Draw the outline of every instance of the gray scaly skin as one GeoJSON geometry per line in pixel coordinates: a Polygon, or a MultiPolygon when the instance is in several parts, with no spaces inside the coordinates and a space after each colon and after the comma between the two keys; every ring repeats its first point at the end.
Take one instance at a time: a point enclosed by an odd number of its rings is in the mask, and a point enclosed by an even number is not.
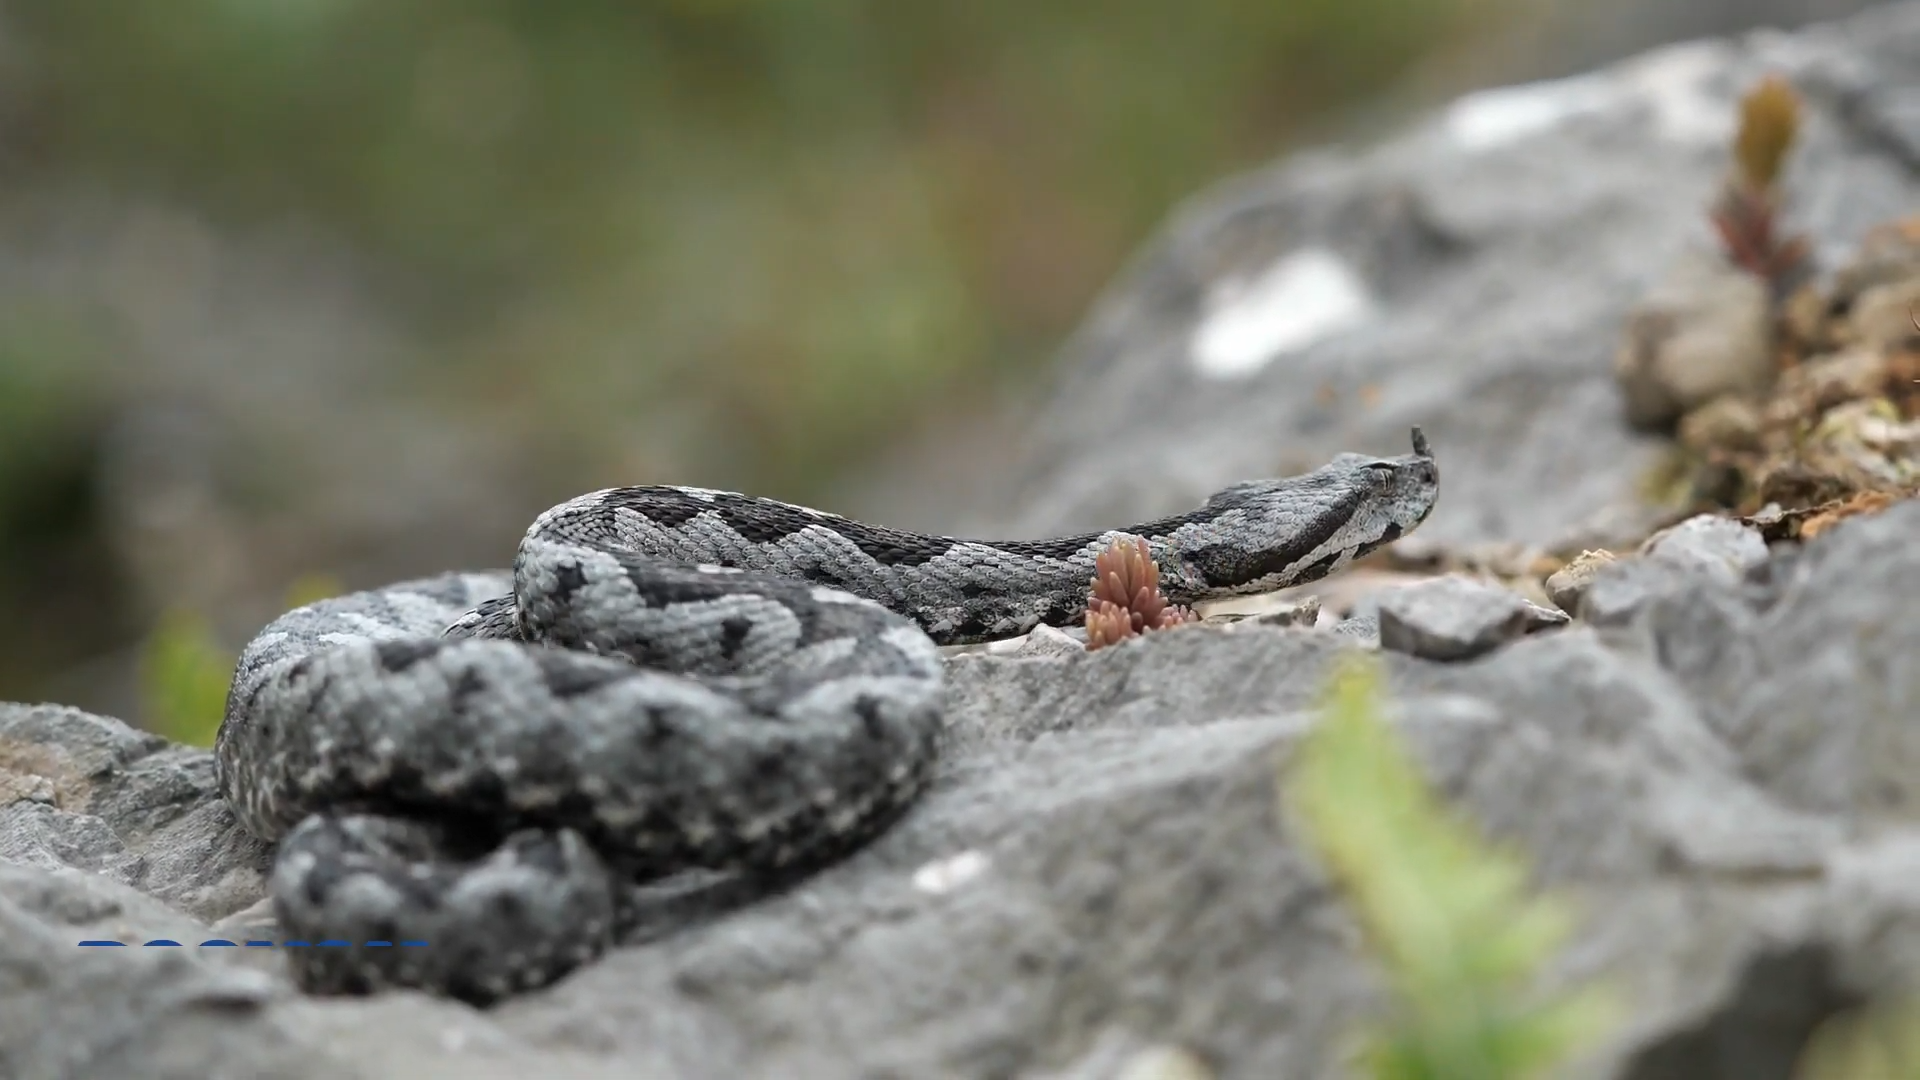
{"type": "Polygon", "coordinates": [[[1438,499],[1438,470],[1417,427],[1411,454],[1384,459],[1346,453],[1308,475],[1229,486],[1197,510],[1120,530],[1033,542],[961,540],[890,530],[771,500],[683,487],[619,488],[587,494],[542,513],[523,538],[511,573],[446,574],[310,604],[274,620],[241,655],[215,750],[218,784],[246,829],[280,845],[269,887],[284,937],[316,944],[286,950],[300,986],[314,993],[357,993],[411,986],[481,1004],[550,982],[601,954],[619,935],[627,884],[697,867],[771,887],[847,854],[885,830],[929,783],[942,729],[943,666],[937,646],[988,641],[1082,620],[1096,556],[1118,537],[1145,538],[1169,599],[1182,604],[1312,582],[1418,527],[1438,499]]]}

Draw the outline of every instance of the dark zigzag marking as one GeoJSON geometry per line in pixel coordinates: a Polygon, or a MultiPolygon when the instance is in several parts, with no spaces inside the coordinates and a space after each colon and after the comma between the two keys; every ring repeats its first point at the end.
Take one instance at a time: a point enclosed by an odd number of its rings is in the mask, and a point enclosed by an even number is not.
{"type": "Polygon", "coordinates": [[[554,600],[563,603],[570,601],[573,595],[588,584],[588,580],[577,561],[567,561],[559,564],[554,570],[555,582],[554,600]]]}
{"type": "Polygon", "coordinates": [[[634,511],[659,524],[675,530],[709,508],[710,504],[670,488],[638,487],[617,489],[607,494],[600,505],[634,511]]]}
{"type": "Polygon", "coordinates": [[[583,663],[579,654],[542,650],[535,653],[535,661],[545,685],[553,696],[563,700],[585,694],[633,676],[637,669],[622,668],[612,661],[601,664],[583,663]]]}
{"type": "Polygon", "coordinates": [[[724,619],[721,624],[722,634],[720,644],[721,655],[728,662],[734,661],[743,647],[753,628],[753,622],[748,617],[736,615],[724,619]]]}
{"type": "Polygon", "coordinates": [[[444,639],[424,638],[403,638],[375,642],[374,649],[379,663],[387,672],[397,674],[404,672],[420,661],[435,655],[448,643],[444,639]]]}
{"type": "MultiPolygon", "coordinates": [[[[1369,496],[1367,492],[1354,492],[1329,511],[1318,514],[1313,520],[1311,529],[1293,536],[1288,542],[1249,559],[1246,551],[1229,542],[1195,548],[1181,553],[1199,569],[1208,586],[1222,587],[1281,574],[1332,538],[1354,515],[1369,496]]],[[[1312,567],[1288,580],[1289,584],[1310,580],[1312,567]]]]}
{"type": "MultiPolygon", "coordinates": [[[[821,528],[839,535],[880,565],[892,568],[911,568],[924,565],[964,544],[983,546],[1017,556],[1066,561],[1072,559],[1110,530],[1037,540],[993,540],[921,534],[872,525],[829,514],[813,514],[790,504],[733,493],[717,493],[709,497],[696,497],[665,486],[617,489],[605,496],[601,505],[629,510],[666,529],[679,529],[703,514],[709,514],[752,544],[773,544],[810,528],[821,528]]],[[[1152,540],[1167,536],[1183,526],[1212,520],[1239,501],[1230,497],[1202,508],[1117,530],[1152,540]]],[[[808,568],[815,580],[845,585],[827,574],[829,567],[808,568]]]]}

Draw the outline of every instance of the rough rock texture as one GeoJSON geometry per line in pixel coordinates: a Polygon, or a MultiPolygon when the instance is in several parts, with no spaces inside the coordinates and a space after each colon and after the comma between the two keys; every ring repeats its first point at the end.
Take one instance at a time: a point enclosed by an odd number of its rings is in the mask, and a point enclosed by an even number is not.
{"type": "MultiPolygon", "coordinates": [[[[78,949],[83,937],[198,939],[207,920],[255,899],[237,887],[215,896],[201,881],[254,881],[256,852],[205,840],[231,828],[198,771],[199,751],[160,747],[110,721],[63,709],[10,706],[0,711],[19,790],[91,784],[63,814],[100,825],[47,827],[48,802],[28,794],[0,810],[0,835],[69,835],[0,866],[0,1074],[26,1077],[239,1074],[286,1077],[508,1075],[515,1068],[584,1076],[1105,1076],[1155,1055],[1193,1054],[1220,1077],[1327,1076],[1344,1028],[1378,997],[1342,906],[1276,815],[1276,770],[1307,726],[1329,662],[1355,643],[1323,629],[1242,625],[1185,627],[1070,656],[959,655],[949,659],[953,736],[937,791],[878,845],[789,893],[713,919],[667,925],[554,987],[482,1013],[404,993],[373,1001],[303,999],[289,991],[272,949],[78,949]],[[197,858],[159,861],[164,816],[197,858]],[[143,846],[149,865],[134,891],[114,853],[143,846]],[[24,770],[20,746],[80,748],[24,770]],[[146,896],[202,897],[196,918],[146,896]],[[162,801],[150,787],[162,761],[179,780],[162,801]],[[122,814],[134,802],[172,813],[122,814]]],[[[1920,735],[1920,670],[1907,661],[1920,652],[1920,503],[1907,503],[1825,533],[1762,588],[1701,573],[1609,631],[1579,626],[1519,639],[1465,665],[1385,653],[1399,726],[1442,791],[1579,901],[1585,923],[1560,973],[1611,972],[1628,988],[1632,1020],[1578,1074],[1643,1080],[1780,1077],[1808,1030],[1836,1008],[1911,985],[1920,974],[1920,735]]]]}
{"type": "Polygon", "coordinates": [[[1769,286],[1763,279],[1730,264],[1711,251],[1692,252],[1629,315],[1625,339],[1614,360],[1630,422],[1654,430],[1670,429],[1683,414],[1723,394],[1760,392],[1770,386],[1776,374],[1769,286]]]}
{"type": "Polygon", "coordinates": [[[1604,550],[1591,550],[1583,552],[1572,561],[1548,577],[1544,583],[1544,588],[1552,602],[1568,615],[1577,613],[1596,575],[1603,568],[1617,560],[1613,554],[1604,550]]]}
{"type": "Polygon", "coordinates": [[[1514,593],[1496,585],[1447,574],[1391,593],[1381,599],[1378,616],[1381,647],[1434,660],[1465,660],[1484,655],[1500,645],[1537,630],[1568,623],[1566,613],[1535,606],[1514,593]]]}
{"type": "Polygon", "coordinates": [[[216,918],[258,897],[263,886],[269,851],[238,827],[224,808],[208,798],[214,787],[211,757],[111,720],[56,706],[0,710],[0,802],[7,806],[0,818],[0,857],[13,865],[44,868],[75,867],[138,888],[199,918],[216,918]]]}
{"type": "Polygon", "coordinates": [[[1704,579],[1724,585],[1736,584],[1765,566],[1770,556],[1767,544],[1756,530],[1737,521],[1701,514],[1648,537],[1635,557],[1615,560],[1593,568],[1579,599],[1578,615],[1596,627],[1628,623],[1642,608],[1664,596],[1685,591],[1695,580],[1704,579]]]}
{"type": "Polygon", "coordinates": [[[1907,103],[1920,72],[1920,5],[1903,3],[1788,35],[1770,32],[1673,46],[1585,76],[1470,95],[1380,145],[1299,155],[1194,198],[1104,297],[1064,355],[1058,384],[1026,421],[1032,436],[972,507],[972,531],[1033,536],[1186,506],[1226,479],[1308,466],[1336,451],[1391,452],[1409,423],[1425,424],[1445,470],[1445,497],[1420,535],[1433,540],[1608,547],[1643,534],[1636,490],[1665,444],[1631,432],[1611,364],[1629,312],[1688,254],[1714,247],[1706,212],[1727,163],[1737,98],[1768,71],[1788,75],[1807,98],[1807,123],[1786,175],[1788,226],[1811,236],[1819,269],[1835,266],[1870,228],[1920,205],[1920,116],[1907,103]]]}
{"type": "Polygon", "coordinates": [[[1657,533],[1642,543],[1641,554],[1648,558],[1666,562],[1725,583],[1735,582],[1767,562],[1770,554],[1766,542],[1757,530],[1740,522],[1703,513],[1657,533]]]}

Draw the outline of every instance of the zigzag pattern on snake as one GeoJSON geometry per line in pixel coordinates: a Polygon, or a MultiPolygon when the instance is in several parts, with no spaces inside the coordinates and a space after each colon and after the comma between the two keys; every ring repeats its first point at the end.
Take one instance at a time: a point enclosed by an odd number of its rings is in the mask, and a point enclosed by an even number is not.
{"type": "Polygon", "coordinates": [[[218,784],[244,828],[279,845],[269,888],[284,937],[351,945],[286,950],[298,984],[312,993],[359,993],[408,986],[480,1003],[548,983],[598,956],[619,938],[621,899],[631,884],[698,867],[772,882],[825,865],[873,839],[914,802],[932,777],[943,725],[943,646],[992,640],[1082,619],[1097,554],[1118,536],[1145,537],[1170,601],[1186,604],[1317,580],[1419,526],[1438,499],[1438,469],[1417,427],[1411,454],[1386,459],[1346,453],[1306,475],[1232,485],[1194,511],[1117,530],[1045,540],[993,542],[906,533],[766,499],[686,487],[617,488],[584,495],[542,513],[523,537],[511,571],[448,574],[317,602],[277,618],[241,654],[215,750],[218,784]]]}

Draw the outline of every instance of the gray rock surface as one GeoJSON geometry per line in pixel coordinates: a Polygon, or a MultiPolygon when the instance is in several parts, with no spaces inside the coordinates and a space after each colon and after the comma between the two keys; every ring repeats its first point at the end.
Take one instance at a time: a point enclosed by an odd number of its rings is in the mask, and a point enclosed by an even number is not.
{"type": "Polygon", "coordinates": [[[1380,624],[1378,614],[1363,614],[1351,616],[1330,627],[1334,634],[1375,647],[1379,645],[1380,624]]]}
{"type": "Polygon", "coordinates": [[[1276,627],[1299,626],[1312,627],[1320,621],[1322,610],[1319,598],[1308,594],[1286,605],[1269,610],[1243,614],[1232,614],[1210,617],[1210,621],[1222,622],[1231,625],[1252,625],[1276,627]]]}
{"type": "MultiPolygon", "coordinates": [[[[0,866],[0,1063],[16,1076],[262,1076],[646,1075],[664,1077],[1099,1076],[1184,1051],[1223,1078],[1327,1075],[1345,1030],[1380,998],[1347,913],[1276,813],[1276,784],[1336,658],[1356,644],[1325,629],[1244,625],[1183,627],[1091,653],[950,658],[952,739],[937,790],[879,844],[787,893],[711,918],[669,924],[555,986],[483,1012],[406,993],[366,1000],[299,998],[270,949],[79,949],[83,937],[198,939],[208,922],[257,899],[257,890],[207,891],[202,881],[256,881],[255,852],[206,842],[227,819],[190,764],[205,753],[162,746],[109,720],[48,707],[0,707],[16,791],[71,791],[78,775],[92,786],[60,814],[92,813],[102,823],[63,845],[14,846],[0,866]],[[162,761],[188,779],[165,801],[150,786],[162,761]],[[146,853],[150,869],[129,886],[119,851],[146,853]],[[168,841],[197,849],[196,859],[153,859],[168,841]],[[124,813],[131,803],[172,807],[162,815],[124,813]]],[[[1631,1019],[1575,1075],[1651,1080],[1780,1076],[1812,1026],[1845,1004],[1912,986],[1920,970],[1919,671],[1903,660],[1920,653],[1920,502],[1823,534],[1763,592],[1702,573],[1611,630],[1578,626],[1517,640],[1463,666],[1385,653],[1396,722],[1438,789],[1578,902],[1582,925],[1558,975],[1610,974],[1627,990],[1631,1019]]],[[[44,835],[47,801],[30,794],[0,808],[0,836],[44,835]]]]}
{"type": "Polygon", "coordinates": [[[1617,626],[1630,622],[1645,607],[1661,597],[1685,590],[1691,580],[1685,568],[1660,560],[1629,557],[1597,569],[1584,591],[1577,614],[1584,621],[1596,626],[1617,626]]]}
{"type": "Polygon", "coordinates": [[[1683,414],[1724,394],[1757,395],[1770,387],[1777,373],[1770,287],[1767,282],[1709,251],[1693,251],[1630,312],[1615,364],[1628,418],[1636,427],[1670,431],[1683,414]]]}
{"type": "Polygon", "coordinates": [[[1601,569],[1617,560],[1611,552],[1602,549],[1586,551],[1546,579],[1544,589],[1554,604],[1569,615],[1578,613],[1592,582],[1601,569]]]}
{"type": "Polygon", "coordinates": [[[1646,558],[1672,563],[1684,569],[1692,570],[1726,584],[1736,583],[1769,560],[1770,551],[1759,531],[1739,521],[1702,513],[1656,533],[1643,542],[1640,553],[1646,558]]]}
{"type": "Polygon", "coordinates": [[[1458,575],[1446,575],[1392,591],[1380,599],[1378,613],[1380,647],[1429,659],[1447,661],[1473,659],[1528,633],[1569,622],[1564,612],[1539,608],[1506,588],[1458,575]]]}
{"type": "Polygon", "coordinates": [[[0,856],[14,865],[87,870],[140,889],[200,919],[218,918],[260,895],[269,851],[242,830],[214,795],[211,757],[121,723],[55,705],[0,710],[0,799],[9,805],[0,817],[0,856]]]}
{"type": "Polygon", "coordinates": [[[1027,634],[1016,653],[1025,656],[1053,656],[1078,654],[1087,650],[1084,635],[1076,636],[1058,628],[1042,625],[1027,634]]]}
{"type": "Polygon", "coordinates": [[[1707,515],[1699,515],[1651,535],[1633,556],[1593,567],[1580,594],[1578,614],[1588,622],[1605,627],[1630,622],[1645,606],[1665,596],[1686,592],[1694,582],[1702,578],[1727,586],[1738,584],[1765,566],[1771,555],[1768,546],[1758,531],[1738,521],[1707,515]]]}
{"type": "Polygon", "coordinates": [[[1631,309],[1682,261],[1715,245],[1705,212],[1727,163],[1737,97],[1769,71],[1792,77],[1808,101],[1807,125],[1787,172],[1789,226],[1811,235],[1819,267],[1832,268],[1871,226],[1906,214],[1920,199],[1920,115],[1907,105],[1920,74],[1920,6],[1907,2],[1802,31],[1679,44],[1573,79],[1474,93],[1377,145],[1300,154],[1193,198],[1102,299],[1064,354],[1055,387],[1025,420],[1030,435],[971,509],[970,531],[1026,536],[1101,525],[1192,505],[1224,480],[1303,468],[1341,451],[1392,453],[1409,423],[1425,424],[1445,476],[1445,496],[1419,536],[1452,543],[1510,541],[1561,547],[1612,547],[1645,534],[1636,491],[1665,444],[1631,433],[1610,366],[1631,309]]]}

